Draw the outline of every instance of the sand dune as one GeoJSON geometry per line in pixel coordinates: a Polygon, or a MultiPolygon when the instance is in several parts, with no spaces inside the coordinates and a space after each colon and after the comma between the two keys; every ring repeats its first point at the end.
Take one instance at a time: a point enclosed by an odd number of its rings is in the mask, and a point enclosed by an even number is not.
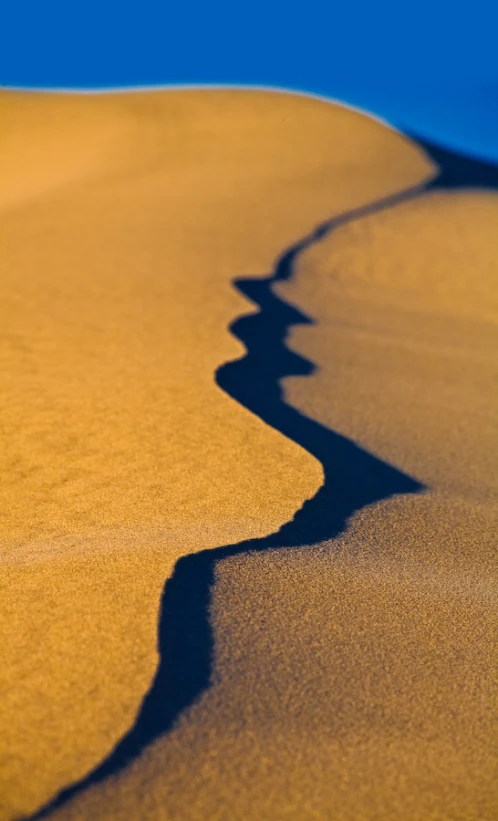
{"type": "Polygon", "coordinates": [[[6,128],[3,158],[8,174],[0,212],[6,251],[1,262],[5,390],[1,406],[8,480],[2,490],[2,607],[6,639],[2,675],[2,744],[9,753],[0,778],[4,784],[2,818],[33,811],[101,764],[136,721],[158,664],[156,641],[162,588],[180,556],[167,599],[166,588],[158,647],[160,667],[152,691],[159,706],[169,660],[168,601],[186,595],[185,620],[196,610],[195,589],[186,594],[180,577],[204,579],[203,596],[212,573],[213,686],[176,717],[173,731],[154,739],[115,777],[87,786],[55,813],[62,818],[492,818],[498,803],[494,789],[492,530],[496,522],[496,425],[491,384],[496,372],[493,227],[498,202],[495,193],[433,190],[360,215],[314,237],[314,227],[429,181],[436,170],[417,145],[366,116],[302,96],[253,91],[174,91],[89,97],[2,94],[6,128]],[[296,356],[282,361],[284,340],[272,339],[279,306],[260,304],[268,329],[250,319],[228,328],[237,317],[258,310],[258,299],[287,300],[300,314],[285,317],[285,328],[314,317],[315,325],[296,325],[287,343],[296,356]],[[262,337],[278,352],[289,410],[282,423],[282,397],[267,405],[264,388],[277,383],[262,337]],[[295,247],[288,282],[274,267],[281,253],[309,234],[310,242],[295,247]],[[251,351],[241,386],[232,371],[217,371],[251,351]],[[265,538],[302,511],[279,537],[265,538]],[[268,375],[257,383],[257,362],[268,375]],[[274,275],[263,292],[260,277],[274,275]]]}

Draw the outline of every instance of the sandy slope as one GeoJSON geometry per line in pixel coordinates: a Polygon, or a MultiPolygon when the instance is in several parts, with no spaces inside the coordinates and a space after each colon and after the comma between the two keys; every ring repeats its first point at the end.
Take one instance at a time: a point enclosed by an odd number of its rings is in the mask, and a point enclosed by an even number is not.
{"type": "MultiPolygon", "coordinates": [[[[377,122],[316,100],[259,92],[183,91],[79,98],[5,94],[0,99],[7,127],[2,154],[8,176],[2,203],[2,336],[7,389],[1,399],[7,482],[2,486],[2,616],[7,639],[2,667],[2,744],[9,752],[1,776],[4,818],[32,810],[99,763],[131,724],[155,671],[158,605],[164,582],[180,555],[272,532],[314,494],[323,479],[319,463],[221,392],[213,382],[215,368],[243,352],[226,327],[250,306],[230,285],[234,277],[269,273],[279,253],[323,220],[428,179],[433,170],[415,146],[377,122]]],[[[215,684],[166,739],[160,739],[128,770],[60,810],[63,818],[401,818],[458,818],[491,818],[492,731],[490,545],[492,478],[491,348],[495,335],[487,282],[496,273],[488,249],[496,207],[495,196],[434,194],[333,233],[300,256],[295,281],[277,290],[318,320],[316,326],[294,330],[291,345],[322,368],[311,379],[287,381],[292,404],[436,489],[426,496],[394,499],[360,512],[337,544],[230,559],[219,564],[213,606],[216,645],[215,684]],[[453,250],[467,236],[468,256],[453,250]],[[482,280],[469,276],[469,258],[482,280]]]]}

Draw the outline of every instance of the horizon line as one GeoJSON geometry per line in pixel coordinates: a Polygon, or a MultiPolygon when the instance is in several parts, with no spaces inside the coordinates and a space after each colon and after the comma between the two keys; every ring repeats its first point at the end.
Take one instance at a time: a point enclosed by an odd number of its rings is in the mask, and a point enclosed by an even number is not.
{"type": "Polygon", "coordinates": [[[159,84],[100,86],[93,87],[89,86],[76,87],[72,86],[52,86],[6,85],[0,84],[0,91],[12,91],[54,94],[99,95],[184,90],[201,90],[205,89],[218,90],[238,90],[267,91],[312,98],[331,104],[339,106],[370,118],[398,133],[403,134],[400,128],[379,115],[370,110],[338,98],[303,89],[286,86],[246,83],[159,83],[159,84]]]}

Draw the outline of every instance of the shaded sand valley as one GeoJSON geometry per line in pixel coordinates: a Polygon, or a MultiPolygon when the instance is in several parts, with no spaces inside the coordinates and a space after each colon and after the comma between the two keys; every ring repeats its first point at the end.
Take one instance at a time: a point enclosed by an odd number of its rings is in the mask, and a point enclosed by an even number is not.
{"type": "Polygon", "coordinates": [[[6,251],[2,265],[5,390],[2,414],[8,482],[2,487],[2,631],[7,638],[2,673],[2,816],[8,819],[34,811],[61,790],[84,779],[72,799],[50,814],[60,818],[189,819],[494,819],[498,815],[496,738],[496,196],[492,191],[416,188],[435,177],[435,167],[414,142],[357,113],[300,96],[249,91],[177,91],[95,97],[2,94],[7,129],[4,154],[9,179],[1,212],[6,251]],[[84,780],[145,714],[142,698],[169,674],[166,586],[161,617],[161,596],[178,558],[214,549],[210,558],[177,566],[213,575],[209,606],[212,640],[211,685],[177,713],[168,733],[153,735],[106,779],[84,780]],[[273,339],[275,308],[260,301],[267,329],[251,320],[260,300],[271,294],[298,313],[284,317],[286,339],[273,339]],[[287,417],[264,398],[279,377],[289,409],[287,417]],[[251,353],[240,387],[224,365],[251,353]],[[292,354],[273,371],[271,351],[285,344],[292,354]],[[294,248],[287,277],[278,275],[284,249],[294,248]],[[359,209],[314,237],[315,227],[359,209]],[[257,284],[276,270],[270,290],[257,284]],[[271,375],[257,387],[257,367],[271,375]]]}

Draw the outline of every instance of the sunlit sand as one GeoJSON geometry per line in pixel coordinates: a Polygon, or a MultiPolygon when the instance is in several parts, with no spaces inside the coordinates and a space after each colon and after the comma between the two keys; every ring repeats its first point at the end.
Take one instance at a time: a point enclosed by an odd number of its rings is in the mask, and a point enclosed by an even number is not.
{"type": "Polygon", "coordinates": [[[145,819],[289,821],[383,819],[492,819],[498,816],[496,575],[497,487],[498,196],[490,189],[427,189],[439,170],[417,144],[369,117],[319,100],[282,93],[245,90],[181,90],[92,96],[1,93],[1,227],[2,449],[1,582],[0,819],[32,814],[73,784],[75,793],[48,814],[61,819],[145,819]],[[160,681],[169,675],[163,623],[173,608],[164,587],[177,565],[193,580],[204,573],[213,653],[207,670],[212,686],[199,687],[162,733],[142,735],[142,745],[108,777],[91,778],[133,728],[144,725],[143,700],[149,690],[161,701],[160,681]],[[281,357],[293,353],[281,385],[286,393],[265,408],[265,378],[244,402],[224,366],[249,354],[251,369],[270,367],[258,350],[258,336],[281,357]],[[318,496],[330,515],[330,527],[300,526],[318,496]],[[272,340],[272,317],[291,306],[285,339],[272,340]],[[381,471],[383,490],[360,491],[364,471],[381,471]],[[269,326],[234,323],[239,317],[259,311],[269,326]],[[279,276],[279,258],[292,251],[292,276],[279,276]],[[207,549],[215,551],[199,565],[176,563],[207,549]],[[299,539],[288,529],[266,540],[295,517],[299,539]],[[291,415],[278,424],[284,398],[291,415]]]}

